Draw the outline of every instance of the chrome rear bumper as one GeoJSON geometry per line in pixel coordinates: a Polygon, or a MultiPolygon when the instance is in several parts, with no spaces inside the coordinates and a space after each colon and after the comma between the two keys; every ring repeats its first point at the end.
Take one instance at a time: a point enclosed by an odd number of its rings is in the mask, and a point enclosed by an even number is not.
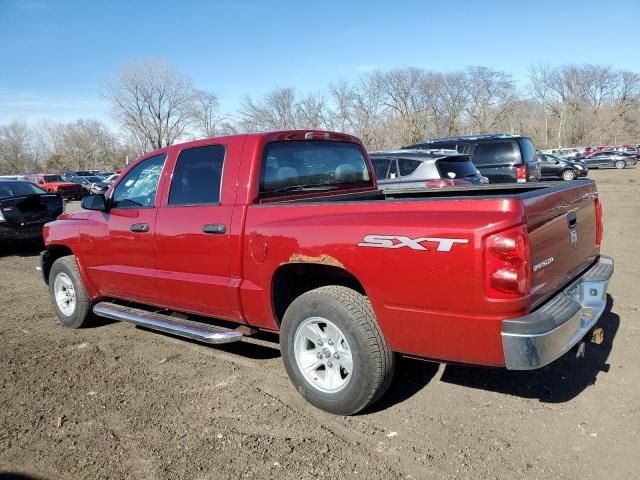
{"type": "Polygon", "coordinates": [[[595,325],[605,308],[608,282],[614,271],[614,261],[609,257],[601,256],[596,264],[566,288],[555,296],[539,309],[523,317],[504,320],[502,328],[502,341],[506,368],[512,370],[528,370],[543,367],[564,354],[582,339],[595,325]]]}

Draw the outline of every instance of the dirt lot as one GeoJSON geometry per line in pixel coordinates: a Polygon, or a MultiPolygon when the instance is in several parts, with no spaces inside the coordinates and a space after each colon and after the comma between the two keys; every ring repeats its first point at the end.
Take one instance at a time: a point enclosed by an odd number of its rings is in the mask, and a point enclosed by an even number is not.
{"type": "Polygon", "coordinates": [[[570,354],[540,371],[521,373],[402,360],[389,393],[372,409],[352,418],[335,417],[313,409],[298,396],[288,381],[273,338],[217,349],[118,323],[103,323],[94,328],[76,331],[61,327],[53,313],[45,286],[36,270],[37,248],[5,249],[0,256],[0,478],[12,478],[9,472],[45,479],[194,478],[458,478],[503,479],[527,478],[640,479],[640,325],[638,242],[640,238],[640,168],[622,171],[593,171],[591,176],[598,181],[605,212],[605,242],[602,251],[616,258],[616,272],[610,286],[609,312],[601,320],[606,336],[604,345],[588,347],[585,359],[577,360],[570,354]]]}

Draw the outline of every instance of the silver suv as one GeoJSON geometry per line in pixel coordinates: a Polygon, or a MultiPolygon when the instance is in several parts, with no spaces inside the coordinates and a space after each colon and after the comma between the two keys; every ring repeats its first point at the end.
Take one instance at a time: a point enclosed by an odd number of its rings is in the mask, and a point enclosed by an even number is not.
{"type": "Polygon", "coordinates": [[[487,178],[483,177],[467,155],[461,155],[457,151],[440,149],[435,150],[419,149],[412,150],[403,149],[388,151],[373,152],[368,155],[372,161],[378,184],[380,189],[457,186],[490,183],[487,178]]]}

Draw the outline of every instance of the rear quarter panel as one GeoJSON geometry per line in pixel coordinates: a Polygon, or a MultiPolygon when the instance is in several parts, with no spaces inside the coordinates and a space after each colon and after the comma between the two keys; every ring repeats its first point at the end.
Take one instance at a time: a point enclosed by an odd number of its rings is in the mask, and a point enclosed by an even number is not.
{"type": "Polygon", "coordinates": [[[482,242],[486,234],[525,222],[521,201],[499,199],[477,200],[450,200],[390,201],[347,203],[342,204],[326,203],[256,205],[248,207],[244,243],[244,280],[241,290],[243,308],[249,323],[276,330],[277,325],[271,305],[271,285],[274,272],[282,265],[299,261],[325,263],[342,268],[356,277],[366,291],[388,344],[395,351],[422,357],[489,365],[502,365],[504,361],[500,336],[501,320],[524,311],[527,300],[495,302],[484,298],[482,242]],[[453,245],[450,251],[437,251],[438,242],[424,241],[425,250],[415,250],[408,247],[392,248],[358,247],[367,234],[418,237],[464,239],[467,243],[453,245]],[[252,254],[255,241],[266,244],[266,258],[256,260],[252,254]]]}

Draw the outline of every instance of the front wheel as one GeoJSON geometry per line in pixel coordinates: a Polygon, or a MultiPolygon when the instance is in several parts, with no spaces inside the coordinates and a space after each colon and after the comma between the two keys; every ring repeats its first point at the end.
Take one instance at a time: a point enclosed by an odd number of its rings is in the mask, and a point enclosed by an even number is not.
{"type": "Polygon", "coordinates": [[[614,166],[618,169],[624,169],[626,165],[624,161],[619,160],[615,162],[614,166]]]}
{"type": "Polygon", "coordinates": [[[301,395],[316,407],[331,413],[342,415],[352,415],[367,407],[381,397],[391,382],[395,366],[393,353],[388,348],[376,321],[375,315],[367,298],[352,289],[340,286],[325,286],[305,293],[292,302],[284,315],[280,336],[282,358],[289,377],[301,395]]]}
{"type": "Polygon", "coordinates": [[[52,265],[49,276],[49,289],[52,302],[57,315],[61,323],[65,326],[72,328],[80,328],[85,326],[90,323],[93,318],[91,307],[91,302],[82,282],[76,261],[75,256],[71,255],[57,259],[52,265]]]}
{"type": "Polygon", "coordinates": [[[574,171],[572,170],[564,170],[566,171],[562,172],[562,176],[563,180],[568,181],[574,180],[576,177],[576,175],[574,171]]]}

